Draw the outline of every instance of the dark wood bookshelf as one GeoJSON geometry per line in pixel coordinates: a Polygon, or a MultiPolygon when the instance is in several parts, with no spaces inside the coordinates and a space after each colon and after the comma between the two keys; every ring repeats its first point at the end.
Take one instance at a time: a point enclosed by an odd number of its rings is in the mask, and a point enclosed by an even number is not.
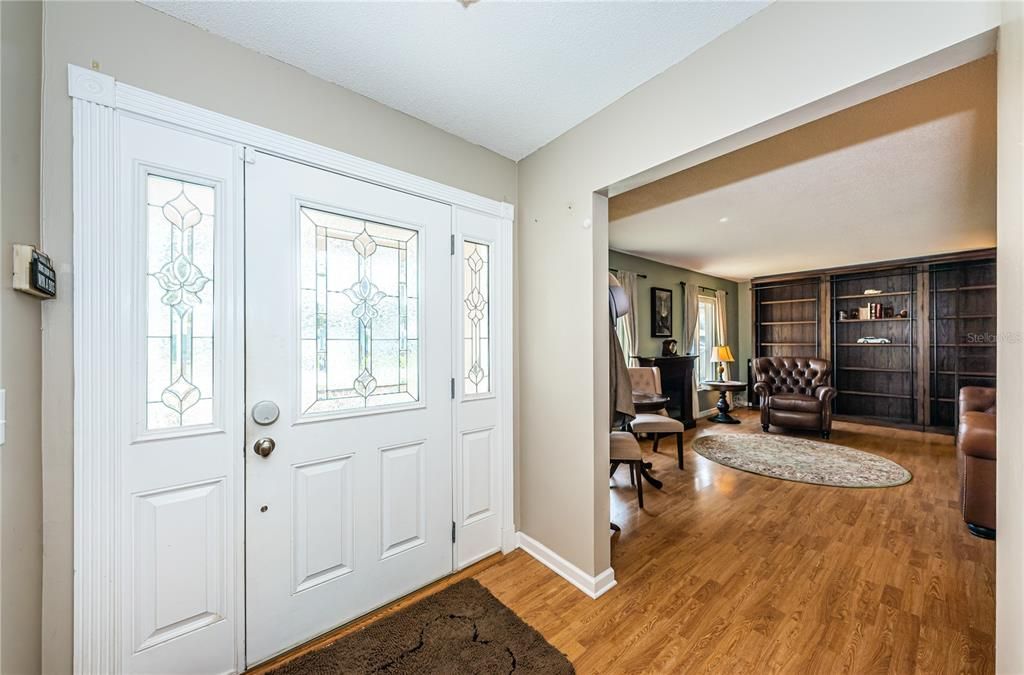
{"type": "Polygon", "coordinates": [[[996,334],[996,270],[995,259],[977,261],[955,262],[932,266],[929,272],[929,283],[933,290],[929,298],[930,319],[928,328],[931,344],[929,382],[930,396],[928,414],[930,426],[951,429],[955,427],[959,418],[958,393],[961,387],[973,385],[996,386],[996,344],[987,340],[996,334]],[[969,341],[971,335],[981,336],[984,342],[969,341]]]}
{"type": "MultiPolygon", "coordinates": [[[[753,330],[753,356],[817,356],[820,351],[820,283],[818,279],[803,280],[791,279],[785,282],[752,286],[753,330]]],[[[757,399],[753,392],[753,375],[748,371],[748,404],[757,406],[757,399]]]]}
{"type": "MultiPolygon", "coordinates": [[[[818,356],[833,361],[833,384],[840,391],[834,403],[835,418],[895,427],[952,433],[958,420],[957,399],[961,386],[996,386],[996,272],[994,248],[960,253],[776,275],[752,280],[754,356],[818,356]],[[852,318],[851,313],[871,303],[883,305],[882,316],[852,318]],[[861,337],[888,338],[889,343],[857,343],[861,337]],[[846,319],[839,320],[839,312],[846,311],[846,319]],[[864,295],[866,289],[881,292],[864,295]]],[[[756,406],[756,399],[749,390],[748,400],[756,406]]]]}
{"type": "Polygon", "coordinates": [[[915,266],[877,271],[864,271],[831,276],[831,326],[833,346],[831,357],[835,374],[834,383],[840,394],[835,403],[835,414],[856,418],[861,417],[885,420],[901,424],[913,423],[917,415],[916,356],[918,347],[914,329],[918,318],[916,304],[917,286],[915,266]],[[881,305],[883,316],[851,316],[854,311],[861,311],[870,304],[881,305]],[[856,340],[865,337],[886,338],[890,343],[861,343],[856,340]],[[882,291],[878,293],[864,293],[872,289],[882,291]],[[839,319],[841,311],[847,318],[839,319]]]}

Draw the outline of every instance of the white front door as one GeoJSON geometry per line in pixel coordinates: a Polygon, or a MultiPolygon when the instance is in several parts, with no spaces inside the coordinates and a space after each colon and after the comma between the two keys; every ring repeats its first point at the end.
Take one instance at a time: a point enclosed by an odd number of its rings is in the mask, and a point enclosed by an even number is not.
{"type": "Polygon", "coordinates": [[[452,571],[452,283],[450,245],[452,211],[450,206],[258,152],[245,170],[246,416],[246,660],[251,666],[446,575],[452,571]]]}

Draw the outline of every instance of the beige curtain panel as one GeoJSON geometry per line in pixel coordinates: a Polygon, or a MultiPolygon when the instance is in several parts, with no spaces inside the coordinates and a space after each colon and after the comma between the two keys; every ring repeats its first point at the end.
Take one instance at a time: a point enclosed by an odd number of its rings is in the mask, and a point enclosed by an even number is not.
{"type": "MultiPolygon", "coordinates": [[[[727,317],[727,292],[723,290],[716,290],[715,294],[716,306],[716,332],[715,345],[728,345],[727,317]]],[[[722,363],[719,365],[724,366],[724,379],[731,380],[730,372],[731,364],[727,363],[722,363]]],[[[726,394],[727,401],[732,405],[732,392],[726,394]]]]}

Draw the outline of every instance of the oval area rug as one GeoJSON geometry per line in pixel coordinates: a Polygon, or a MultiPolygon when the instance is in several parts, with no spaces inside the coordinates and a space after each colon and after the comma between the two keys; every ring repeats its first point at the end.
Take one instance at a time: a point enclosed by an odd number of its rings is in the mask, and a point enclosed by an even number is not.
{"type": "Polygon", "coordinates": [[[693,441],[693,449],[702,456],[723,465],[749,472],[779,479],[828,486],[865,488],[898,486],[910,482],[912,474],[899,464],[879,456],[851,448],[804,438],[762,434],[713,434],[699,437],[693,441]]]}

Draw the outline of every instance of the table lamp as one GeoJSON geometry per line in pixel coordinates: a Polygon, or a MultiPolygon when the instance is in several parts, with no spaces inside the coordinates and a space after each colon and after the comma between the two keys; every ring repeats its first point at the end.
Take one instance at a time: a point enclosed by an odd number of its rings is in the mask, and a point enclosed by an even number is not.
{"type": "Polygon", "coordinates": [[[732,353],[728,345],[714,346],[711,362],[720,364],[718,367],[718,381],[724,381],[724,374],[725,368],[723,363],[731,363],[735,361],[732,353]]]}

